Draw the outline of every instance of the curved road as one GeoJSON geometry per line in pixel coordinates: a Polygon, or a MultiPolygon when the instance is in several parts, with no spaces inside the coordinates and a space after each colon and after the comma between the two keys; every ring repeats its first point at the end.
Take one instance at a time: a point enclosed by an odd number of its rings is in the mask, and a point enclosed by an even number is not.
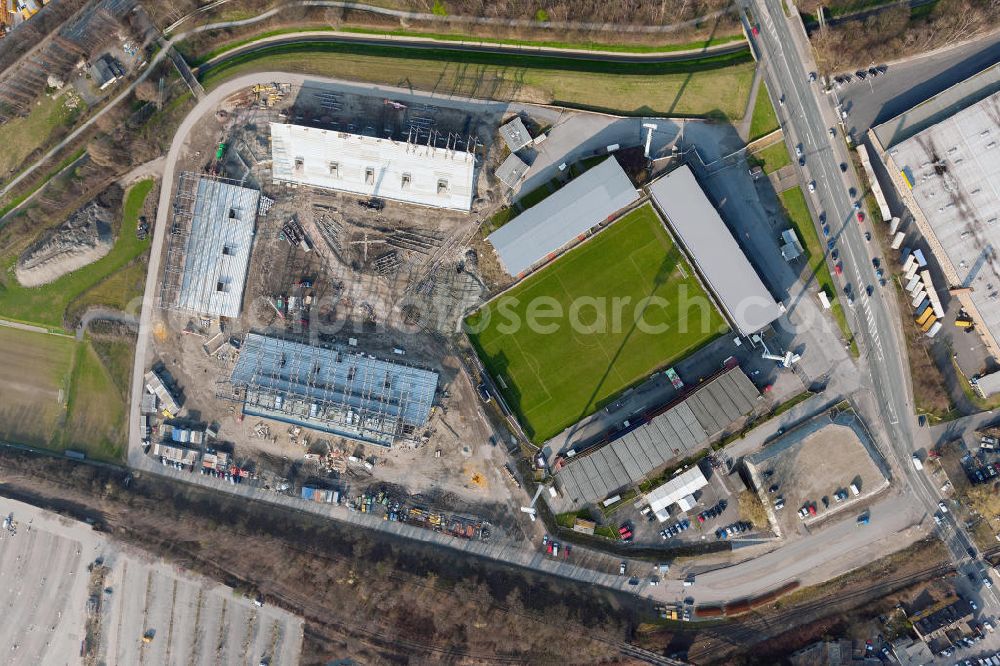
{"type": "MultiPolygon", "coordinates": [[[[368,37],[350,37],[320,33],[329,40],[383,45],[390,44],[418,49],[439,48],[468,52],[505,53],[513,52],[541,56],[552,56],[608,62],[680,62],[711,54],[727,54],[746,48],[746,41],[740,41],[712,46],[700,50],[655,54],[619,54],[600,52],[596,53],[546,47],[525,47],[439,42],[420,38],[368,37]]],[[[369,11],[409,13],[331,0],[299,0],[246,19],[205,24],[171,37],[167,40],[161,39],[160,48],[134,81],[96,113],[0,189],[0,198],[4,197],[17,185],[82,135],[109,109],[125,99],[167,55],[170,48],[195,34],[209,31],[250,25],[264,21],[294,6],[365,9],[369,11]]],[[[215,65],[227,58],[264,43],[266,38],[220,55],[211,61],[215,65]]],[[[669,30],[629,30],[645,26],[605,26],[605,29],[629,32],[669,32],[669,30]]],[[[290,33],[285,39],[294,40],[297,33],[290,33]]],[[[714,14],[694,21],[700,21],[712,18],[714,14]]],[[[691,22],[673,25],[682,27],[691,22]]],[[[605,24],[579,24],[598,26],[605,24]]],[[[671,28],[671,26],[657,26],[661,28],[671,28]]]]}
{"type": "Polygon", "coordinates": [[[236,47],[210,59],[198,67],[199,73],[204,73],[233,57],[274,46],[307,42],[322,42],[352,44],[367,46],[390,46],[418,50],[445,50],[458,52],[549,57],[600,62],[646,64],[695,61],[710,55],[725,55],[749,50],[745,39],[702,48],[677,51],[642,53],[621,53],[606,51],[556,48],[510,44],[483,43],[474,40],[462,41],[448,41],[414,37],[398,37],[390,35],[363,35],[326,31],[303,31],[267,37],[236,47]]]}
{"type": "MultiPolygon", "coordinates": [[[[332,0],[299,0],[285,3],[258,16],[239,23],[246,23],[261,20],[286,12],[290,7],[325,7],[333,9],[360,11],[391,17],[404,21],[422,21],[449,25],[457,23],[468,25],[481,25],[559,30],[603,31],[656,34],[673,32],[680,29],[696,26],[731,13],[732,7],[687,20],[669,24],[618,24],[601,22],[563,21],[540,22],[532,19],[524,19],[454,15],[439,16],[431,13],[394,9],[350,1],[332,0]]],[[[225,4],[230,0],[220,0],[184,16],[164,30],[165,34],[170,33],[190,17],[225,4]]]]}

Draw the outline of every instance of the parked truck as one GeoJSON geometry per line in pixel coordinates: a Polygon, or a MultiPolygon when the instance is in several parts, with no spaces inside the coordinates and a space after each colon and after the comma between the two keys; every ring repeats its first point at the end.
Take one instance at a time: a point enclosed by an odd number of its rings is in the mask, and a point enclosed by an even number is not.
{"type": "Polygon", "coordinates": [[[914,468],[919,471],[923,469],[923,466],[922,462],[917,454],[912,454],[912,460],[914,468]]]}

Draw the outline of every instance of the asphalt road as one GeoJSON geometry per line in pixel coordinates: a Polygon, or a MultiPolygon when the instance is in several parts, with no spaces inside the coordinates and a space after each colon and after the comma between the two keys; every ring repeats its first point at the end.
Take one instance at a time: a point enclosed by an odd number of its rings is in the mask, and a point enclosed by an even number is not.
{"type": "Polygon", "coordinates": [[[934,52],[890,64],[887,72],[874,78],[870,77],[862,81],[855,78],[852,82],[834,91],[831,95],[839,98],[849,113],[846,123],[848,131],[854,130],[854,136],[861,140],[871,127],[892,118],[974,74],[1000,62],[1000,31],[987,37],[954,47],[942,52],[934,52]]]}
{"type": "MultiPolygon", "coordinates": [[[[856,302],[848,319],[863,348],[859,364],[871,378],[870,399],[858,401],[875,432],[882,435],[882,448],[894,464],[897,481],[905,481],[903,503],[915,499],[928,515],[936,512],[940,496],[924,472],[916,470],[909,460],[914,451],[925,447],[929,441],[928,429],[919,428],[913,413],[911,385],[893,291],[876,289],[870,298],[865,293],[865,286],[874,282],[869,246],[862,233],[872,229],[870,220],[856,223],[849,187],[860,188],[852,169],[842,175],[838,164],[851,162],[839,128],[836,137],[830,137],[829,128],[838,126],[833,97],[824,94],[818,83],[809,82],[809,72],[816,71],[802,23],[787,21],[779,0],[757,0],[752,7],[761,20],[757,46],[761,53],[770,90],[785,100],[778,113],[789,141],[802,144],[805,156],[803,181],[815,181],[816,192],[809,197],[814,214],[824,213],[836,236],[845,269],[839,287],[852,286],[856,302]]],[[[966,570],[973,566],[966,552],[972,541],[948,514],[939,532],[955,564],[966,570]]],[[[1000,604],[993,590],[977,590],[982,600],[996,609],[1000,604]]]]}
{"type": "Polygon", "coordinates": [[[250,53],[277,46],[306,42],[321,42],[383,47],[390,46],[419,50],[452,51],[466,53],[529,56],[604,62],[653,64],[696,60],[712,55],[723,55],[745,51],[748,45],[743,40],[715,45],[702,49],[655,53],[622,53],[566,49],[555,49],[543,47],[477,42],[473,39],[466,41],[445,41],[414,37],[401,37],[340,33],[325,31],[304,31],[263,38],[235,48],[211,59],[199,67],[199,72],[204,73],[234,56],[250,53]]]}

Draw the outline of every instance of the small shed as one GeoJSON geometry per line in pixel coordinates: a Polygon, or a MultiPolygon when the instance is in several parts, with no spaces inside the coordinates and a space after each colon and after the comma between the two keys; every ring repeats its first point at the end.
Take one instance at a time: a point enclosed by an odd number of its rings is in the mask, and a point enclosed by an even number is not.
{"type": "Polygon", "coordinates": [[[520,117],[514,117],[511,121],[500,127],[500,133],[505,143],[512,153],[515,153],[532,142],[532,138],[520,117]]]}

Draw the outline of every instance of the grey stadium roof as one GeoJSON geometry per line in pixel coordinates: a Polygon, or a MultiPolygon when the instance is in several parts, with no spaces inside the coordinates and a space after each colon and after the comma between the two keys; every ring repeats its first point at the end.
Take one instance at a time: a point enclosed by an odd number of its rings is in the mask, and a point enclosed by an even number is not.
{"type": "Polygon", "coordinates": [[[644,424],[592,452],[570,460],[557,474],[564,493],[574,502],[597,502],[626,486],[638,483],[654,470],[672,461],[687,457],[701,449],[715,436],[741,417],[751,412],[760,393],[738,365],[698,387],[682,401],[673,405],[644,424]]]}
{"type": "Polygon", "coordinates": [[[749,335],[760,330],[782,315],[782,310],[761,280],[717,211],[705,194],[689,167],[685,165],[656,180],[648,187],[653,199],[691,256],[700,274],[720,303],[728,318],[742,335],[749,335]]]}
{"type": "Polygon", "coordinates": [[[382,360],[353,348],[323,348],[251,333],[245,339],[230,378],[232,386],[246,391],[244,413],[288,422],[354,439],[387,446],[399,437],[412,438],[414,429],[427,423],[439,380],[436,372],[382,360]]]}
{"type": "Polygon", "coordinates": [[[550,254],[554,253],[585,232],[612,217],[615,213],[638,199],[638,194],[630,180],[614,157],[609,157],[540,202],[489,235],[488,239],[497,251],[502,263],[509,274],[517,276],[550,254]]]}
{"type": "Polygon", "coordinates": [[[190,231],[186,245],[182,278],[176,307],[204,314],[237,318],[240,312],[253,239],[259,196],[259,191],[208,178],[199,178],[190,231]]]}
{"type": "Polygon", "coordinates": [[[912,184],[911,194],[945,255],[937,258],[954,272],[950,279],[958,279],[958,286],[971,288],[967,295],[975,306],[990,334],[1000,340],[1000,306],[996,296],[1000,289],[1000,265],[997,254],[1000,243],[1000,93],[996,93],[902,141],[888,150],[893,162],[912,184]]]}

